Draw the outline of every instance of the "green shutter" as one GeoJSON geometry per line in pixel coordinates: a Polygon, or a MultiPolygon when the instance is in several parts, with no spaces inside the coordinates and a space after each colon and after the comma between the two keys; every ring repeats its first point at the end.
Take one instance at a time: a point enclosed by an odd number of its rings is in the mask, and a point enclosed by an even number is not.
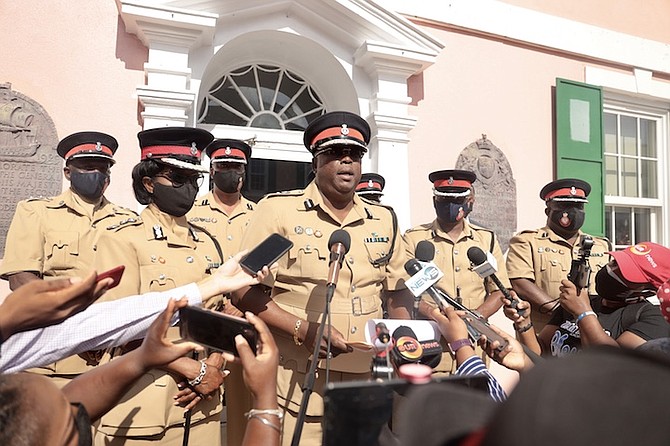
{"type": "Polygon", "coordinates": [[[605,231],[604,220],[604,187],[602,91],[599,87],[564,79],[556,78],[556,170],[557,178],[578,178],[590,182],[592,189],[586,209],[586,220],[582,230],[590,234],[603,236],[605,231]]]}

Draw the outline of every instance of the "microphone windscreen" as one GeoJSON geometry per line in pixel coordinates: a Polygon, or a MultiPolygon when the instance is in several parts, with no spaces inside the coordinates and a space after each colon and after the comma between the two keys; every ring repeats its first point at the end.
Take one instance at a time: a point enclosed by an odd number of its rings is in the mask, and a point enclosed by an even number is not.
{"type": "Polygon", "coordinates": [[[468,259],[475,265],[480,265],[487,262],[487,256],[482,249],[476,246],[473,246],[468,249],[467,254],[468,259]]]}
{"type": "Polygon", "coordinates": [[[405,263],[404,267],[407,273],[411,276],[415,274],[420,271],[422,267],[419,262],[415,259],[410,259],[405,263]]]}
{"type": "Polygon", "coordinates": [[[342,229],[338,229],[333,232],[330,237],[328,244],[330,250],[335,244],[339,243],[343,245],[345,255],[349,251],[351,243],[351,239],[350,234],[346,231],[342,229]]]}
{"type": "Polygon", "coordinates": [[[417,337],[415,333],[411,328],[407,326],[402,325],[397,327],[394,331],[392,336],[394,340],[396,340],[404,336],[407,336],[412,338],[417,339],[417,337]]]}
{"type": "Polygon", "coordinates": [[[421,240],[417,245],[415,251],[415,256],[419,261],[428,262],[433,261],[435,254],[435,246],[430,241],[426,240],[421,240]]]}

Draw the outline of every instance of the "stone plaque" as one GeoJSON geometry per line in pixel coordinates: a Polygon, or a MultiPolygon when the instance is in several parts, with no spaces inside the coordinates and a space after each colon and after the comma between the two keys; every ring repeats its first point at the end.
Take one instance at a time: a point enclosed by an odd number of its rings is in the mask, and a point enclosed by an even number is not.
{"type": "Polygon", "coordinates": [[[44,196],[52,196],[60,194],[62,189],[62,160],[55,151],[58,141],[55,126],[47,113],[37,102],[11,89],[11,83],[0,84],[0,257],[4,256],[5,240],[18,201],[31,197],[44,196]]]}
{"type": "Polygon", "coordinates": [[[510,238],[515,234],[517,227],[516,187],[510,166],[503,152],[487,139],[485,134],[481,139],[467,146],[460,154],[457,160],[456,169],[461,169],[475,171],[478,180],[474,183],[475,195],[475,201],[473,210],[470,215],[470,220],[474,223],[492,230],[496,233],[503,253],[507,250],[510,238]]]}

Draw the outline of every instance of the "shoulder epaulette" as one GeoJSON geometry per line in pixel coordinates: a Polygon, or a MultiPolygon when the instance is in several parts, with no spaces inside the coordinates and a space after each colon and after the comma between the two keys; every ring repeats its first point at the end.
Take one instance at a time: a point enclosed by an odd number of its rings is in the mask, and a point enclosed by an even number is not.
{"type": "Polygon", "coordinates": [[[140,224],[143,222],[139,216],[130,217],[120,221],[117,223],[106,227],[107,230],[115,231],[121,229],[125,227],[135,226],[140,224]]]}
{"type": "Polygon", "coordinates": [[[470,227],[474,230],[480,232],[486,232],[490,234],[490,241],[489,252],[493,252],[495,245],[496,236],[494,231],[478,225],[470,223],[470,227]]]}
{"type": "Polygon", "coordinates": [[[269,198],[285,196],[299,196],[304,194],[304,190],[302,189],[295,189],[297,190],[280,191],[266,194],[263,198],[269,198]]]}
{"type": "Polygon", "coordinates": [[[38,196],[36,197],[30,197],[25,200],[26,202],[41,201],[52,201],[53,199],[53,197],[38,196]]]}
{"type": "Polygon", "coordinates": [[[139,214],[135,211],[131,209],[125,207],[119,206],[114,206],[113,209],[114,213],[120,215],[127,215],[129,214],[137,217],[139,214]]]}
{"type": "Polygon", "coordinates": [[[413,227],[407,230],[406,229],[406,233],[412,232],[423,231],[430,231],[432,226],[432,223],[425,223],[427,224],[422,224],[418,226],[413,227]]]}

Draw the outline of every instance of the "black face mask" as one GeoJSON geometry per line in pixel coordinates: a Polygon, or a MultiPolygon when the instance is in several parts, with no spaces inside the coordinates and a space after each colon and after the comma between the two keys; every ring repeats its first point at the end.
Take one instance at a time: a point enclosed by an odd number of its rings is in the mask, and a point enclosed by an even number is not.
{"type": "Polygon", "coordinates": [[[472,210],[472,203],[458,203],[447,201],[440,201],[434,200],[434,207],[438,218],[443,221],[448,222],[456,222],[461,220],[466,217],[472,210]]]}
{"type": "Polygon", "coordinates": [[[237,192],[240,181],[242,179],[243,175],[233,170],[225,170],[223,171],[215,171],[213,176],[213,180],[216,186],[222,191],[226,193],[232,193],[237,192]]]}
{"type": "Polygon", "coordinates": [[[79,195],[90,201],[96,200],[102,197],[105,186],[109,183],[110,178],[109,174],[98,171],[79,171],[71,168],[70,175],[71,188],[79,195]]]}
{"type": "Polygon", "coordinates": [[[178,187],[168,186],[158,183],[154,183],[154,190],[152,195],[153,201],[160,210],[165,213],[176,217],[180,217],[186,214],[192,207],[198,192],[197,184],[191,183],[187,183],[183,184],[178,187]]]}
{"type": "Polygon", "coordinates": [[[558,230],[557,232],[569,233],[573,233],[579,230],[584,223],[585,217],[585,210],[574,208],[568,208],[561,210],[551,210],[549,214],[549,218],[555,225],[558,230]]]}
{"type": "Polygon", "coordinates": [[[633,303],[638,301],[642,298],[653,296],[654,291],[649,289],[638,289],[632,290],[616,276],[615,278],[615,273],[609,270],[609,266],[606,265],[597,272],[595,278],[595,285],[596,293],[602,298],[628,303],[633,303]]]}

